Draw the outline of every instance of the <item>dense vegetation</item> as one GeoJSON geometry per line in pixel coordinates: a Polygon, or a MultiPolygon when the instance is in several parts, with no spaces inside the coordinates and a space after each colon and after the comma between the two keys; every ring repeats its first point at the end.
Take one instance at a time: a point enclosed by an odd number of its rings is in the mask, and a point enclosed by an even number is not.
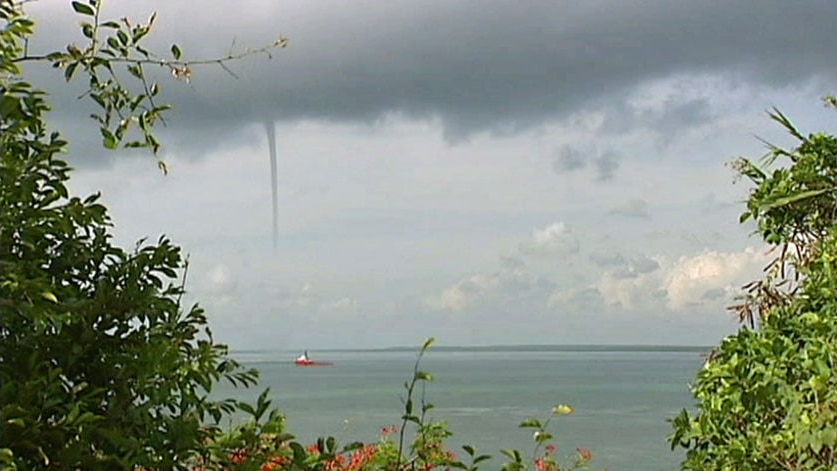
{"type": "MultiPolygon", "coordinates": [[[[0,237],[0,469],[133,470],[211,469],[238,470],[389,470],[452,468],[473,469],[490,458],[465,445],[462,461],[443,444],[451,434],[443,422],[430,420],[424,394],[414,403],[414,391],[433,377],[416,366],[406,386],[401,427],[383,431],[380,443],[355,443],[341,447],[330,437],[305,446],[284,430],[283,415],[271,408],[267,390],[253,403],[209,399],[214,385],[222,379],[247,387],[257,382],[257,372],[245,369],[228,356],[227,347],[214,342],[202,308],[181,304],[188,266],[180,248],[164,237],[153,243],[141,241],[130,251],[114,245],[110,236],[111,221],[97,194],[82,198],[70,195],[66,186],[72,171],[62,157],[66,144],[47,124],[46,92],[34,88],[25,80],[20,63],[43,61],[62,71],[68,81],[78,76],[87,81],[86,95],[100,108],[94,116],[105,147],[146,147],[156,154],[160,146],[152,130],[169,106],[158,103],[160,87],[146,72],[146,67],[162,67],[178,78],[188,78],[197,63],[219,64],[287,44],[284,38],[243,54],[202,61],[185,61],[175,44],[164,59],[141,46],[155,18],[144,24],[100,19],[100,0],[69,3],[82,20],[81,31],[88,44],[36,56],[24,48],[36,25],[24,12],[25,1],[0,0],[0,237]],[[226,431],[217,425],[237,411],[251,418],[226,431]]],[[[572,455],[568,467],[558,465],[548,420],[531,419],[520,425],[533,430],[534,452],[530,458],[515,450],[502,451],[507,458],[504,470],[584,468],[592,455],[582,448],[572,455]]],[[[550,417],[572,412],[564,405],[554,408],[550,417]]],[[[428,341],[420,351],[420,358],[432,342],[428,341]]]]}
{"type": "Polygon", "coordinates": [[[684,470],[809,470],[834,469],[837,463],[837,285],[837,140],[835,136],[823,133],[804,135],[779,111],[771,114],[800,143],[792,149],[773,147],[760,165],[743,158],[735,162],[736,169],[754,184],[741,221],[755,220],[758,233],[777,255],[766,271],[764,279],[751,283],[741,303],[734,307],[744,325],[738,333],[725,339],[700,371],[693,389],[698,408],[694,417],[685,410],[673,422],[672,445],[687,448],[684,470]],[[787,165],[767,170],[782,159],[787,165]]]}

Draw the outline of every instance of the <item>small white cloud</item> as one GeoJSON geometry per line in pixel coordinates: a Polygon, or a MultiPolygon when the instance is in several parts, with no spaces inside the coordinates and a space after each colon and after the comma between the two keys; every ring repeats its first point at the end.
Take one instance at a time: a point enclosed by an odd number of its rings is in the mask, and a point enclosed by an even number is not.
{"type": "Polygon", "coordinates": [[[202,291],[208,292],[210,301],[217,306],[221,306],[230,303],[235,299],[237,292],[237,283],[230,270],[225,264],[217,264],[207,271],[200,287],[202,291]]]}
{"type": "Polygon", "coordinates": [[[567,225],[563,222],[556,222],[542,229],[535,229],[533,232],[533,240],[531,244],[522,248],[522,252],[535,252],[557,254],[574,254],[579,252],[580,244],[578,240],[567,225]]]}
{"type": "Polygon", "coordinates": [[[506,269],[490,274],[477,274],[462,280],[444,290],[440,294],[426,299],[426,304],[436,310],[452,312],[461,312],[473,307],[533,301],[541,306],[554,288],[554,282],[527,272],[520,268],[506,269]]]}
{"type": "Polygon", "coordinates": [[[358,314],[358,302],[355,297],[331,291],[324,291],[309,281],[293,287],[278,286],[275,297],[274,304],[283,307],[286,311],[302,315],[323,314],[337,316],[346,316],[358,314]]]}
{"type": "Polygon", "coordinates": [[[229,281],[230,277],[228,268],[224,265],[216,265],[207,272],[207,280],[210,287],[215,287],[221,285],[225,285],[229,281]]]}
{"type": "Polygon", "coordinates": [[[305,283],[302,287],[297,294],[295,302],[299,306],[308,306],[311,302],[314,296],[313,290],[313,286],[309,283],[305,283]]]}
{"type": "Polygon", "coordinates": [[[499,282],[497,275],[493,276],[489,276],[478,274],[465,279],[446,289],[439,295],[431,298],[427,300],[428,305],[435,309],[453,312],[461,312],[472,306],[481,295],[487,291],[497,286],[499,282]]]}
{"type": "Polygon", "coordinates": [[[469,307],[472,303],[471,297],[462,288],[459,284],[458,284],[445,290],[437,297],[432,298],[428,300],[428,304],[434,309],[455,312],[460,312],[469,307]]]}
{"type": "Polygon", "coordinates": [[[356,299],[348,296],[345,296],[322,304],[322,310],[331,313],[341,315],[349,316],[357,314],[358,310],[358,303],[356,299]]]}

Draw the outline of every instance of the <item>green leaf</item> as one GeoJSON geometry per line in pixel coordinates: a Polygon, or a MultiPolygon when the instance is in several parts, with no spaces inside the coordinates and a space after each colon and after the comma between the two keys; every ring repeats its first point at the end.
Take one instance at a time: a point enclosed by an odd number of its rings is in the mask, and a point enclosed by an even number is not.
{"type": "Polygon", "coordinates": [[[771,119],[782,125],[789,133],[801,141],[805,141],[805,137],[802,134],[784,114],[777,108],[773,107],[772,111],[767,113],[771,119]]]}
{"type": "Polygon", "coordinates": [[[304,461],[307,456],[307,452],[303,446],[297,442],[291,442],[289,445],[292,450],[293,454],[293,459],[294,463],[300,464],[304,461]]]}
{"type": "Polygon", "coordinates": [[[758,209],[762,211],[767,211],[784,206],[800,201],[821,195],[825,193],[837,190],[836,187],[813,190],[806,191],[775,199],[771,201],[759,204],[758,209]]]}
{"type": "Polygon", "coordinates": [[[79,62],[73,62],[69,64],[66,66],[64,73],[65,80],[69,82],[72,78],[74,74],[77,69],[79,62]]]}
{"type": "Polygon", "coordinates": [[[542,428],[542,424],[539,420],[534,418],[529,418],[531,419],[527,419],[520,423],[519,427],[522,428],[542,428]]]}
{"type": "Polygon", "coordinates": [[[72,7],[77,13],[90,16],[95,16],[94,9],[89,6],[78,1],[72,1],[72,7]]]}
{"type": "Polygon", "coordinates": [[[364,447],[364,443],[359,441],[355,441],[346,445],[342,448],[342,452],[348,452],[360,449],[364,447]]]}
{"type": "Polygon", "coordinates": [[[7,117],[12,117],[16,116],[19,112],[20,107],[20,103],[19,99],[13,96],[6,94],[0,96],[0,116],[7,117]]]}
{"type": "Polygon", "coordinates": [[[119,41],[123,46],[127,46],[129,43],[130,38],[129,37],[127,33],[126,33],[121,29],[117,31],[117,37],[119,41]]]}
{"type": "Polygon", "coordinates": [[[83,23],[81,26],[82,30],[82,34],[86,37],[92,39],[94,34],[94,29],[92,24],[88,23],[83,23]]]}
{"type": "Polygon", "coordinates": [[[500,451],[504,455],[512,459],[516,463],[522,463],[523,459],[523,456],[521,452],[515,449],[504,449],[500,451]]]}
{"type": "Polygon", "coordinates": [[[414,415],[406,414],[401,416],[402,420],[418,424],[420,423],[420,418],[414,415]]]}
{"type": "Polygon", "coordinates": [[[416,372],[415,376],[417,380],[428,381],[433,381],[434,379],[433,375],[431,373],[423,371],[420,371],[416,372]]]}
{"type": "Polygon", "coordinates": [[[175,60],[180,60],[181,56],[182,56],[182,52],[178,45],[176,44],[172,44],[171,48],[171,52],[172,56],[175,60]]]}
{"type": "Polygon", "coordinates": [[[552,439],[553,435],[549,433],[542,430],[538,430],[533,434],[533,438],[535,442],[539,443],[543,443],[548,441],[552,439]]]}
{"type": "Polygon", "coordinates": [[[42,298],[43,298],[53,303],[57,304],[58,300],[56,296],[51,292],[46,291],[48,292],[45,292],[41,293],[42,298]]]}
{"type": "Polygon", "coordinates": [[[474,458],[473,463],[476,464],[477,464],[484,461],[489,460],[491,459],[491,455],[484,454],[474,458]]]}
{"type": "Polygon", "coordinates": [[[558,404],[552,409],[552,413],[554,414],[561,415],[568,415],[572,413],[573,411],[572,407],[566,404],[558,404]]]}
{"type": "Polygon", "coordinates": [[[256,416],[256,412],[255,408],[251,405],[247,403],[243,402],[239,402],[238,405],[239,410],[240,410],[252,416],[256,416]]]}
{"type": "Polygon", "coordinates": [[[117,145],[118,145],[118,141],[115,135],[108,129],[103,127],[99,129],[103,137],[103,145],[108,149],[116,149],[117,145]]]}

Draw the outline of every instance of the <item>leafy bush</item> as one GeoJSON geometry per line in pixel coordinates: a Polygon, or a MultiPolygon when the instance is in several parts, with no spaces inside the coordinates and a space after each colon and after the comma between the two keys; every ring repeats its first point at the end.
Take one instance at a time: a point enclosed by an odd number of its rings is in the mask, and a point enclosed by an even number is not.
{"type": "Polygon", "coordinates": [[[672,447],[681,446],[688,450],[682,468],[697,470],[809,470],[832,469],[837,465],[837,402],[837,274],[834,269],[837,258],[837,200],[837,138],[827,134],[804,136],[778,111],[771,115],[801,142],[791,150],[773,147],[763,166],[770,165],[780,158],[788,159],[789,165],[769,172],[746,159],[737,160],[736,169],[756,184],[750,195],[742,220],[753,218],[763,239],[774,248],[777,258],[767,267],[764,279],[750,284],[743,302],[734,308],[745,325],[738,333],[725,339],[699,373],[693,389],[698,409],[694,416],[685,410],[673,420],[672,447]]]}
{"type": "MultiPolygon", "coordinates": [[[[237,407],[232,401],[209,401],[212,384],[223,378],[244,386],[255,383],[257,372],[245,369],[227,357],[227,347],[214,343],[202,308],[181,306],[186,265],[180,249],[164,237],[152,244],[141,242],[132,250],[124,250],[111,242],[110,219],[98,196],[71,197],[66,186],[71,169],[60,157],[66,143],[46,128],[44,93],[25,82],[18,64],[27,59],[22,45],[32,32],[34,23],[23,14],[21,2],[1,0],[0,9],[0,119],[0,355],[0,467],[30,469],[129,469],[139,466],[161,469],[185,469],[189,462],[206,453],[206,442],[219,432],[208,424],[237,407]]],[[[85,70],[90,79],[91,97],[104,108],[98,120],[105,131],[112,117],[121,114],[126,122],[136,122],[147,137],[161,107],[142,105],[153,93],[136,98],[124,89],[97,79],[98,70],[110,69],[108,49],[90,48],[46,55],[42,57],[70,70],[85,70]]],[[[94,17],[98,28],[98,1],[72,4],[84,17],[94,17]]],[[[137,51],[144,29],[133,26],[128,46],[137,51]]],[[[84,35],[93,26],[83,22],[84,35]]]]}

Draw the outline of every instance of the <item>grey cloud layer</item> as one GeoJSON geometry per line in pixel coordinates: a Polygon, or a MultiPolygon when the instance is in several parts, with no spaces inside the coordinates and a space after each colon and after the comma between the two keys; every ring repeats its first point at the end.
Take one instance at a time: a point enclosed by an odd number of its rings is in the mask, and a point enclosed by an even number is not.
{"type": "MultiPolygon", "coordinates": [[[[305,118],[345,121],[375,120],[388,113],[440,118],[449,137],[456,139],[478,130],[514,131],[566,114],[591,101],[607,102],[641,81],[677,73],[733,72],[769,84],[779,85],[820,74],[834,75],[833,46],[836,42],[837,2],[825,0],[800,2],[769,0],[756,2],[664,1],[504,2],[493,0],[446,2],[393,1],[316,2],[292,1],[204,2],[199,10],[184,0],[165,2],[145,1],[130,4],[130,13],[160,10],[160,29],[156,32],[158,45],[174,38],[196,55],[223,52],[235,36],[238,44],[259,45],[283,33],[291,37],[291,47],[276,54],[273,61],[255,59],[235,66],[242,79],[235,81],[219,70],[200,70],[192,88],[170,84],[167,91],[180,110],[179,121],[203,135],[262,119],[297,120],[305,118]]],[[[699,102],[673,112],[669,118],[680,120],[705,119],[703,108],[699,102]]],[[[51,6],[49,21],[67,21],[68,14],[56,15],[51,6]]],[[[110,8],[119,15],[126,6],[113,4],[110,8]]]]}

